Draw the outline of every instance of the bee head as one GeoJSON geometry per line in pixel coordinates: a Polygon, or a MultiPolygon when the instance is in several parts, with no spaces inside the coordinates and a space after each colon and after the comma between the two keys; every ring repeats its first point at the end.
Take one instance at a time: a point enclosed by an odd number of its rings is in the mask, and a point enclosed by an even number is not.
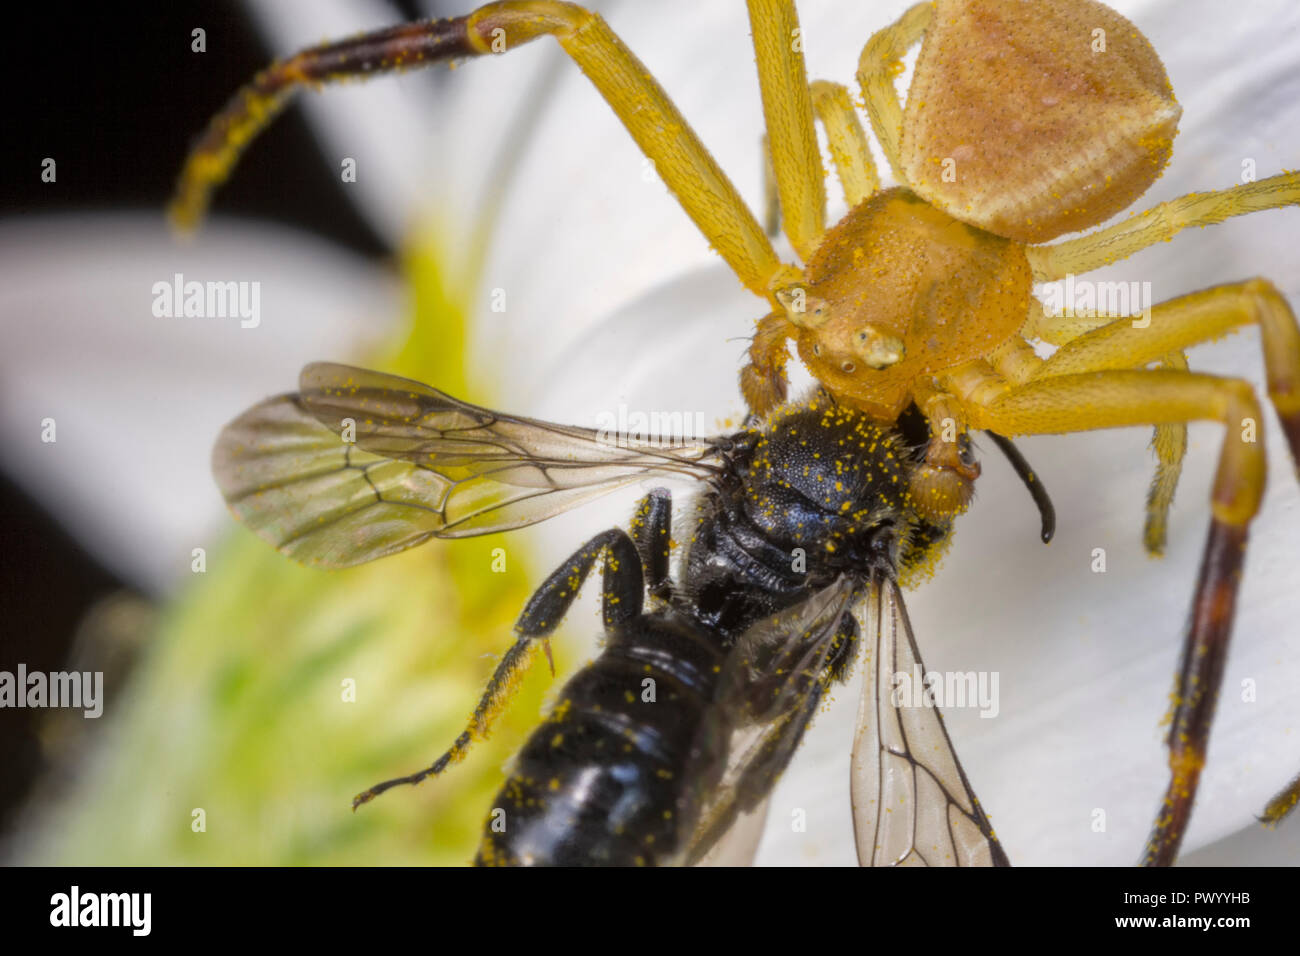
{"type": "Polygon", "coordinates": [[[744,484],[743,502],[747,516],[772,540],[792,549],[801,548],[810,562],[834,569],[864,569],[881,558],[893,562],[902,527],[907,523],[910,510],[907,448],[894,430],[873,422],[860,412],[834,405],[820,394],[809,401],[788,405],[774,413],[765,423],[738,471],[744,484]]]}

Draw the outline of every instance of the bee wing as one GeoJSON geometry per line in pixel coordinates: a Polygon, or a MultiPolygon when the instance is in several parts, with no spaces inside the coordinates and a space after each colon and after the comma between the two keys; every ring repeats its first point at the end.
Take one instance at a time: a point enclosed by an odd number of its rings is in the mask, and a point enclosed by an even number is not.
{"type": "Polygon", "coordinates": [[[301,562],[334,568],[347,567],[414,547],[433,537],[452,538],[497,532],[533,524],[622,486],[651,477],[706,478],[720,470],[713,462],[725,443],[721,440],[696,441],[671,448],[600,432],[505,415],[459,401],[435,389],[407,379],[340,365],[317,363],[303,369],[299,392],[262,401],[222,429],[213,452],[213,472],[235,516],[280,550],[301,562]]]}
{"type": "Polygon", "coordinates": [[[760,622],[742,636],[724,665],[715,706],[696,749],[706,762],[717,749],[717,741],[726,741],[727,760],[721,774],[704,772],[695,777],[705,782],[700,800],[702,808],[687,853],[687,863],[736,865],[752,861],[761,834],[768,796],[796,750],[832,677],[830,663],[848,636],[844,631],[845,617],[858,598],[859,586],[844,576],[800,605],[760,622]]]}
{"type": "Polygon", "coordinates": [[[869,654],[851,763],[851,786],[854,824],[859,860],[862,865],[1005,866],[1010,864],[959,763],[937,707],[895,703],[893,674],[925,673],[898,586],[889,577],[876,576],[867,601],[858,609],[864,637],[874,636],[875,653],[869,654]]]}

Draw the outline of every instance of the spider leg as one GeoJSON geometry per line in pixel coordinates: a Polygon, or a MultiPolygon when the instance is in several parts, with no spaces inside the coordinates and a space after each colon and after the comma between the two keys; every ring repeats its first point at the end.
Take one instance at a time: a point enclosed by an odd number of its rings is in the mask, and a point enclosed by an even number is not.
{"type": "Polygon", "coordinates": [[[748,362],[742,369],[740,376],[741,392],[752,414],[762,415],[786,401],[789,384],[784,370],[789,358],[787,343],[794,330],[784,313],[775,312],[759,320],[748,354],[748,362]]]}
{"type": "Polygon", "coordinates": [[[934,15],[934,3],[926,2],[912,6],[892,25],[873,35],[861,54],[857,76],[865,101],[873,131],[888,161],[894,176],[900,183],[908,182],[902,172],[900,147],[903,119],[903,111],[894,82],[902,67],[901,60],[909,48],[918,42],[928,27],[934,15]]]}
{"type": "Polygon", "coordinates": [[[967,406],[971,426],[1009,435],[1060,433],[1144,424],[1170,424],[1209,419],[1227,426],[1212,495],[1212,515],[1176,681],[1168,736],[1170,781],[1142,860],[1145,865],[1168,865],[1174,861],[1189,819],[1202,767],[1228,647],[1250,522],[1258,510],[1266,475],[1266,461],[1258,425],[1260,410],[1252,388],[1245,382],[1183,371],[1112,369],[1039,378],[967,406]]]}
{"type": "MultiPolygon", "coordinates": [[[[641,560],[631,537],[623,529],[614,528],[597,535],[581,547],[550,575],[528,601],[516,624],[516,640],[503,657],[486,686],[465,730],[457,738],[451,747],[425,769],[380,783],[353,798],[353,810],[395,786],[417,784],[463,758],[474,740],[486,737],[493,719],[508,705],[527,670],[537,639],[546,642],[568,610],[597,559],[604,557],[603,617],[607,628],[632,619],[642,612],[645,585],[641,560]]],[[[649,508],[648,498],[642,509],[649,508]]]]}
{"type": "MultiPolygon", "coordinates": [[[[1143,536],[1144,546],[1151,556],[1163,555],[1167,538],[1168,516],[1181,474],[1182,464],[1187,448],[1187,429],[1185,424],[1163,424],[1155,426],[1152,445],[1157,458],[1156,472],[1148,492],[1143,536]]],[[[1036,308],[1024,330],[1025,336],[1061,346],[1080,336],[1110,323],[1115,318],[1092,311],[1047,315],[1038,301],[1034,300],[1036,308]]],[[[1175,350],[1160,360],[1156,367],[1187,371],[1188,367],[1186,354],[1175,350]]],[[[1020,383],[1034,376],[1015,380],[1020,383]]]]}
{"type": "Polygon", "coordinates": [[[1113,225],[1055,245],[1030,246],[1026,249],[1035,282],[1055,281],[1071,274],[1083,274],[1123,259],[1151,245],[1168,240],[1185,228],[1217,224],[1231,217],[1300,203],[1300,173],[1289,172],[1223,190],[1190,194],[1156,206],[1113,225]]]}
{"type": "Polygon", "coordinates": [[[814,110],[825,131],[834,163],[842,186],[847,204],[851,208],[866,200],[880,188],[878,173],[870,153],[866,137],[853,105],[848,91],[844,86],[826,81],[814,81],[811,86],[814,110]]]}
{"type": "Polygon", "coordinates": [[[1038,371],[1039,378],[1132,367],[1167,359],[1171,353],[1215,339],[1251,322],[1260,326],[1268,390],[1295,460],[1300,463],[1300,327],[1289,305],[1273,284],[1260,278],[1238,283],[1217,286],[1153,305],[1148,322],[1124,316],[1064,344],[1038,371]]]}
{"type": "Polygon", "coordinates": [[[1297,775],[1286,787],[1270,800],[1260,821],[1269,826],[1273,826],[1280,822],[1293,811],[1300,802],[1300,775],[1297,775]]]}
{"type": "MultiPolygon", "coordinates": [[[[1151,556],[1162,556],[1167,542],[1168,517],[1181,475],[1188,444],[1188,431],[1185,423],[1173,424],[1162,424],[1155,426],[1152,444],[1157,460],[1156,472],[1148,492],[1143,535],[1144,547],[1151,556]]],[[[1164,357],[1155,367],[1187,372],[1189,367],[1185,353],[1177,350],[1164,357]]]]}
{"type": "Polygon", "coordinates": [[[313,47],[269,66],[238,92],[212,120],[186,160],[169,212],[175,225],[186,231],[198,225],[215,187],[225,179],[246,147],[273,119],[299,88],[512,50],[541,36],[552,35],[607,101],[683,208],[747,288],[765,299],[774,280],[789,273],[741,196],[655,79],[599,16],[573,4],[552,0],[490,3],[463,17],[415,22],[313,47]]]}
{"type": "MultiPolygon", "coordinates": [[[[1220,337],[1250,322],[1260,326],[1269,392],[1296,462],[1300,462],[1300,328],[1288,303],[1268,280],[1257,279],[1240,283],[1218,286],[1157,304],[1150,311],[1149,323],[1125,316],[1066,340],[1054,355],[1045,361],[1037,374],[1042,377],[1110,369],[1139,367],[1156,361],[1166,368],[1187,369],[1183,349],[1220,337]]],[[[1157,555],[1163,551],[1167,513],[1175,490],[1186,445],[1186,431],[1177,425],[1160,425],[1153,441],[1159,463],[1148,501],[1144,542],[1149,551],[1157,555]]]]}
{"type": "Polygon", "coordinates": [[[780,202],[782,227],[796,251],[805,262],[812,256],[825,230],[825,193],[822,160],[814,131],[813,109],[802,49],[802,39],[793,0],[747,0],[757,65],[768,141],[780,202]]]}
{"type": "MultiPolygon", "coordinates": [[[[879,179],[862,129],[846,88],[837,84],[819,81],[811,85],[813,107],[826,132],[831,151],[848,204],[854,207],[879,189],[879,179]]],[[[748,354],[749,361],[741,371],[741,390],[751,411],[756,414],[762,414],[784,401],[787,393],[787,382],[784,370],[788,360],[787,341],[794,330],[788,313],[776,312],[760,320],[748,354]]],[[[769,234],[774,234],[781,219],[780,202],[766,135],[764,141],[764,188],[767,206],[766,228],[769,234]]]]}
{"type": "Polygon", "coordinates": [[[773,238],[780,234],[781,227],[780,200],[773,164],[769,137],[764,133],[761,138],[760,147],[762,159],[763,225],[765,234],[773,238]]]}

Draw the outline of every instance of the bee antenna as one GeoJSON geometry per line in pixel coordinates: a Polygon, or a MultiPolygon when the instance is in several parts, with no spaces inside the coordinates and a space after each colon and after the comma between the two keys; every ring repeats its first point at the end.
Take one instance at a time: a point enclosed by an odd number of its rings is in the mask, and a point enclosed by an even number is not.
{"type": "Polygon", "coordinates": [[[1047,491],[1038,476],[1011,440],[991,431],[986,431],[989,436],[1006,457],[1030,493],[1033,500],[1039,511],[1041,519],[1041,540],[1045,543],[1049,543],[1054,535],[1056,523],[1055,509],[1047,491]]]}

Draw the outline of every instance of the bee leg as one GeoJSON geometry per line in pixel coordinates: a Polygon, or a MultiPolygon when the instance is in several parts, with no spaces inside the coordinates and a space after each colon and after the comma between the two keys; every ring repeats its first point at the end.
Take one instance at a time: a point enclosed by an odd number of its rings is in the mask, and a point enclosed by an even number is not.
{"type": "Polygon", "coordinates": [[[633,539],[622,528],[613,528],[595,536],[553,572],[528,601],[515,627],[521,641],[549,636],[567,612],[598,557],[605,555],[604,569],[603,618],[606,627],[613,627],[637,618],[642,612],[645,584],[642,562],[633,539]]]}
{"type": "Polygon", "coordinates": [[[844,682],[849,676],[849,668],[856,654],[856,646],[860,636],[859,626],[853,616],[847,612],[841,617],[840,628],[833,642],[827,668],[827,681],[844,682]]]}
{"type": "Polygon", "coordinates": [[[445,770],[449,765],[462,759],[475,738],[486,738],[494,718],[509,702],[527,670],[535,640],[548,638],[566,614],[597,559],[604,555],[604,620],[607,627],[613,627],[636,618],[641,613],[644,588],[642,564],[633,540],[624,530],[614,528],[593,537],[552,573],[528,601],[516,624],[517,639],[505,654],[486,686],[465,730],[457,738],[453,745],[428,767],[415,773],[383,782],[356,796],[353,801],[353,810],[396,785],[414,785],[445,770]]]}
{"type": "Polygon", "coordinates": [[[672,504],[671,493],[666,489],[656,488],[644,497],[638,507],[631,526],[633,539],[644,564],[645,585],[651,596],[663,601],[671,601],[673,597],[673,587],[670,571],[671,524],[672,504]]]}

